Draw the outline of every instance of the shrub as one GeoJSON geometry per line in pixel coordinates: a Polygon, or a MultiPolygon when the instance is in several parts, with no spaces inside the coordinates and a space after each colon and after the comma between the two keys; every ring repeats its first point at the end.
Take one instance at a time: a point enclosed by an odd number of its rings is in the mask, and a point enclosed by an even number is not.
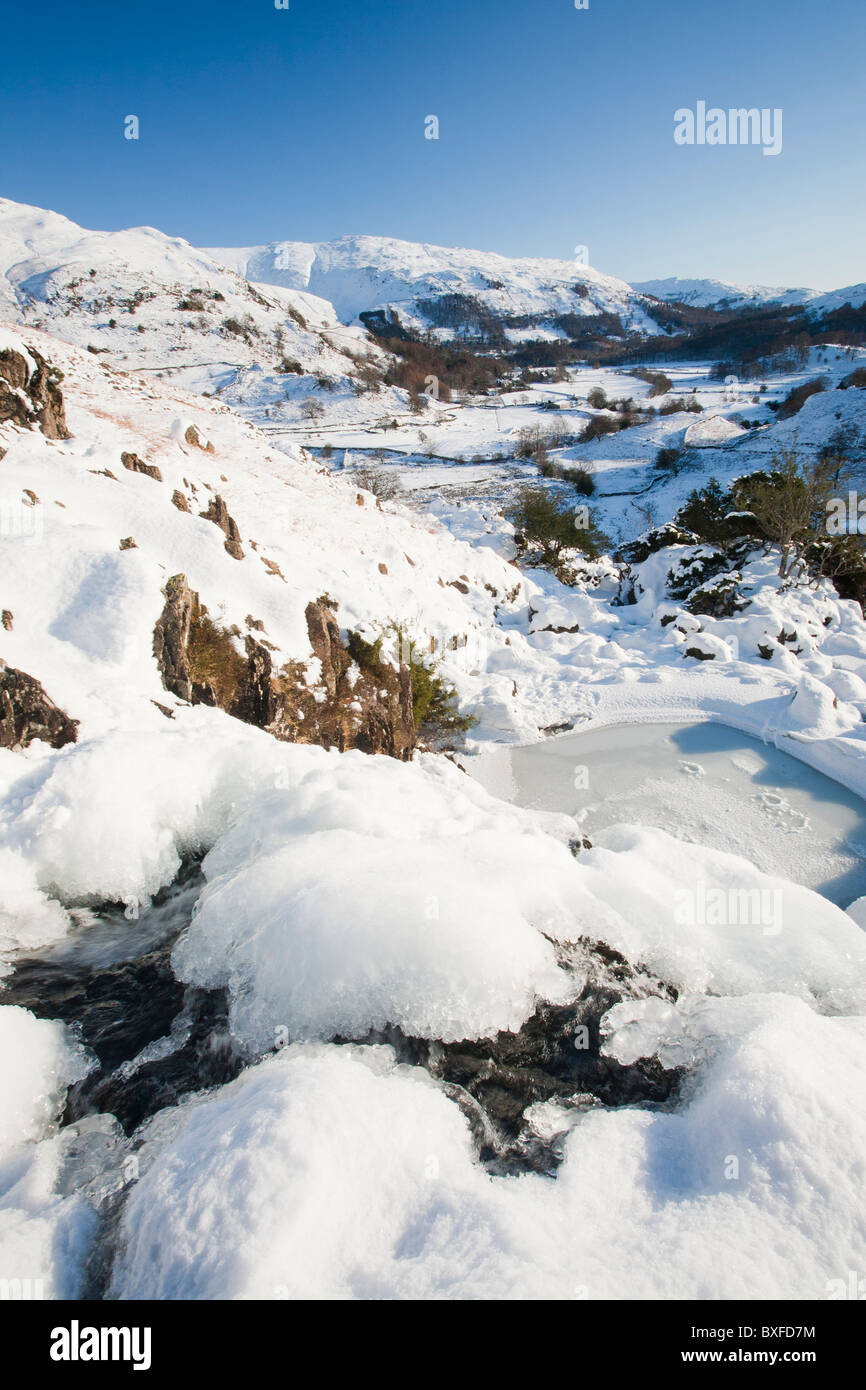
{"type": "Polygon", "coordinates": [[[199,700],[229,710],[236,704],[247,675],[247,662],[236,649],[233,638],[240,636],[237,628],[225,629],[217,626],[210,617],[204,605],[197,605],[190,623],[187,650],[191,680],[199,700]]]}
{"type": "Polygon", "coordinates": [[[673,384],[670,378],[662,373],[644,369],[637,369],[630,374],[652,386],[648,397],[652,398],[666,394],[671,391],[673,384]]]}
{"type": "Polygon", "coordinates": [[[778,419],[785,419],[790,418],[798,413],[809,397],[825,390],[827,385],[826,377],[819,377],[802,384],[791,391],[778,406],[778,419]]]}
{"type": "Polygon", "coordinates": [[[803,559],[806,548],[817,537],[824,536],[828,502],[832,491],[831,468],[821,461],[809,468],[805,467],[794,448],[773,455],[771,471],[754,473],[737,479],[732,488],[735,510],[752,514],[761,536],[781,550],[779,578],[788,578],[803,559]]]}
{"type": "Polygon", "coordinates": [[[685,451],[681,448],[674,446],[664,446],[658,449],[653,466],[659,469],[677,474],[685,456],[685,451]]]}
{"type": "Polygon", "coordinates": [[[353,470],[352,475],[354,481],[358,487],[372,493],[381,500],[385,501],[392,500],[399,495],[402,489],[399,477],[393,472],[373,464],[364,464],[353,470]]]}
{"type": "Polygon", "coordinates": [[[839,385],[841,389],[847,389],[852,387],[862,389],[866,388],[866,367],[857,369],[842,380],[839,385]]]}
{"type": "Polygon", "coordinates": [[[409,648],[409,667],[415,725],[419,733],[428,739],[440,738],[446,735],[466,732],[477,722],[473,715],[464,716],[459,713],[457,691],[446,682],[434,664],[428,665],[409,648]]]}
{"type": "Polygon", "coordinates": [[[716,477],[711,477],[706,487],[692,491],[683,507],[677,512],[676,521],[678,526],[697,535],[701,540],[717,543],[723,543],[742,533],[736,521],[729,518],[735,507],[732,492],[723,490],[716,477]]]}
{"type": "Polygon", "coordinates": [[[619,431],[622,426],[622,422],[605,415],[598,415],[590,418],[586,423],[578,438],[580,443],[587,443],[593,440],[619,431]]]}
{"type": "Polygon", "coordinates": [[[526,486],[520,489],[507,514],[515,527],[518,546],[524,551],[528,550],[537,552],[541,564],[557,569],[564,551],[577,550],[594,560],[609,543],[598,527],[595,517],[585,508],[574,509],[573,504],[541,487],[526,486]]]}
{"type": "Polygon", "coordinates": [[[590,496],[594,494],[596,489],[595,481],[588,469],[580,466],[569,466],[563,465],[558,470],[558,476],[564,481],[571,483],[579,494],[585,496],[590,496]]]}

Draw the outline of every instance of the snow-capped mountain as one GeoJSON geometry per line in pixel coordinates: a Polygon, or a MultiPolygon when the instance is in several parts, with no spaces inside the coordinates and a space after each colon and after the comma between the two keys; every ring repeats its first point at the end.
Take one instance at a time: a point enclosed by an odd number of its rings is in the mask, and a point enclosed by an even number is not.
{"type": "Polygon", "coordinates": [[[677,513],[709,475],[724,489],[787,450],[858,452],[866,348],[822,342],[752,382],[723,381],[704,363],[589,365],[569,356],[558,373],[456,390],[448,400],[382,383],[386,355],[354,320],[376,309],[445,333],[449,298],[478,301],[508,332],[537,334],[562,311],[640,326],[643,300],[628,286],[567,262],[521,261],[364,238],[316,247],[208,253],[149,228],[96,234],[42,210],[0,202],[0,1047],[15,1063],[0,1074],[0,1286],[18,1270],[48,1298],[174,1299],[819,1299],[862,1266],[864,1231],[854,1179],[864,1146],[866,857],[859,797],[866,791],[866,623],[845,570],[781,575],[772,535],[727,546],[677,513]],[[567,506],[569,565],[528,555],[509,503],[526,482],[567,506]],[[588,495],[623,548],[594,559],[576,543],[588,495]],[[319,394],[291,414],[292,388],[319,394]]]}
{"type": "Polygon", "coordinates": [[[306,374],[337,381],[352,377],[358,357],[381,356],[362,330],[341,326],[330,304],[308,292],[274,287],[265,294],[191,244],[147,226],[114,232],[89,231],[55,213],[0,198],[0,312],[10,320],[48,330],[73,343],[110,356],[112,363],[129,371],[169,372],[197,391],[225,386],[250,367],[296,377],[306,374]]]}
{"type": "Polygon", "coordinates": [[[671,303],[684,303],[692,306],[731,310],[755,308],[774,305],[799,306],[806,310],[810,318],[818,317],[849,305],[856,308],[866,303],[866,283],[847,286],[829,292],[806,288],[788,288],[738,284],[712,279],[668,278],[634,283],[633,288],[637,291],[671,303]]]}
{"type": "Polygon", "coordinates": [[[255,248],[213,248],[206,253],[251,281],[314,294],[328,300],[344,323],[356,322],[363,312],[395,308],[403,322],[428,324],[432,317],[424,302],[459,295],[476,301],[499,320],[528,319],[534,325],[570,314],[590,316],[602,313],[618,315],[628,331],[658,331],[638,293],[623,280],[594,270],[580,259],[511,258],[494,253],[408,242],[385,237],[349,236],[327,243],[277,242],[255,248]]]}
{"type": "Polygon", "coordinates": [[[804,305],[820,298],[822,291],[808,288],[772,287],[756,285],[745,285],[709,278],[681,278],[676,276],[634,283],[635,291],[669,302],[686,304],[696,307],[737,309],[773,304],[804,305]]]}

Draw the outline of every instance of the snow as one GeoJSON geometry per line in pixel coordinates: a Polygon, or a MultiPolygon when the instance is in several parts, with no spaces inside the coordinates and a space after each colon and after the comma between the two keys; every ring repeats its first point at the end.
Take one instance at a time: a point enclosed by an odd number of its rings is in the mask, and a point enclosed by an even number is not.
{"type": "Polygon", "coordinates": [[[738,308],[774,304],[806,304],[820,298],[821,292],[813,289],[773,287],[740,284],[712,279],[690,279],[677,276],[634,283],[633,289],[665,301],[688,304],[698,307],[738,308]]]}
{"type": "Polygon", "coordinates": [[[580,858],[586,890],[599,904],[597,931],[629,959],[645,963],[660,976],[686,991],[733,994],[780,991],[840,1012],[866,1010],[866,937],[841,910],[811,890],[760,872],[747,859],[679,840],[662,830],[615,825],[599,833],[594,848],[580,858]]]}
{"type": "Polygon", "coordinates": [[[67,1085],[85,1075],[89,1066],[82,1049],[70,1041],[62,1024],[38,1019],[23,1008],[0,1006],[0,1049],[6,1061],[0,1073],[0,1268],[3,1280],[22,1281],[32,1297],[76,1298],[80,1286],[82,1262],[96,1224],[91,1208],[78,1195],[60,1196],[56,1190],[62,1167],[63,1142],[54,1136],[67,1085]]]}
{"type": "Polygon", "coordinates": [[[741,437],[744,432],[742,427],[720,416],[711,416],[697,421],[685,430],[684,441],[687,446],[698,447],[704,447],[722,444],[730,440],[741,437]]]}
{"type": "MultiPolygon", "coordinates": [[[[171,959],[183,982],[227,991],[232,1031],[247,1065],[236,1081],[162,1109],[133,1140],[142,1175],[123,1197],[112,1287],[116,1297],[816,1298],[864,1257],[856,1184],[863,1137],[864,900],[845,911],[766,864],[739,824],[738,854],[645,825],[605,824],[575,857],[585,806],[571,798],[546,811],[518,807],[502,753],[571,724],[578,733],[676,720],[727,724],[866,795],[866,630],[859,605],[840,599],[830,583],[783,585],[776,555],[755,549],[736,572],[746,607],[727,618],[689,612],[670,592],[670,573],[700,575],[713,548],[674,546],[623,572],[610,558],[585,566],[575,586],[515,564],[514,525],[502,515],[515,488],[538,472],[513,452],[520,429],[556,422],[573,439],[592,415],[591,389],[647,403],[649,387],[624,371],[570,366],[568,378],[466,403],[428,400],[418,416],[395,387],[359,392],[359,361],[378,371],[387,359],[353,322],[366,308],[392,307],[421,328],[417,298],[448,291],[478,296],[493,312],[529,315],[543,336],[560,312],[621,313],[629,331],[654,331],[642,296],[625,283],[570,261],[523,260],[367,237],[206,253],[150,228],[91,233],[56,215],[0,200],[0,348],[35,349],[61,371],[71,440],[0,424],[1,660],[33,676],[80,726],[76,745],[0,752],[0,968],[65,941],[62,960],[98,961],[101,937],[81,905],[126,904],[121,960],[164,940],[146,909],[190,855],[204,855],[205,888],[171,959]],[[269,643],[275,666],[299,661],[315,679],[304,608],[328,592],[342,627],[394,646],[393,623],[435,656],[475,724],[457,761],[422,753],[411,764],[286,744],[207,706],[188,707],[163,689],[151,645],[167,579],[181,572],[236,643],[250,629],[269,643]],[[520,1028],[542,1001],[571,1002],[584,986],[594,942],[603,942],[680,992],[677,1001],[633,999],[613,1008],[603,1029],[611,1056],[655,1056],[685,1070],[681,1097],[667,1109],[540,1104],[531,1117],[539,1133],[559,1135],[564,1157],[556,1176],[491,1177],[452,1094],[368,1036],[392,1028],[435,1043],[520,1028]],[[325,444],[366,463],[377,445],[406,487],[383,505],[326,462],[325,444]],[[203,513],[218,494],[239,526],[244,558],[236,561],[203,513]],[[160,469],[162,482],[123,467],[125,451],[160,469]]],[[[665,363],[676,397],[694,391],[705,415],[658,416],[601,441],[552,445],[554,460],[592,470],[601,523],[619,541],[666,519],[713,473],[724,485],[792,445],[814,455],[838,426],[862,428],[862,393],[835,389],[865,354],[828,345],[732,401],[704,363],[665,363]],[[828,386],[783,422],[766,403],[820,373],[828,386]],[[657,449],[684,440],[704,447],[671,476],[652,467],[657,449]]],[[[90,1063],[61,1025],[0,1005],[0,1044],[17,1062],[0,1079],[0,1272],[43,1279],[50,1297],[78,1295],[101,1189],[75,1147],[98,1150],[109,1181],[124,1149],[106,1115],[57,1131],[65,1090],[90,1063]]]]}
{"type": "Polygon", "coordinates": [[[647,329],[656,327],[644,312],[639,296],[622,280],[601,273],[575,259],[510,258],[495,253],[407,242],[385,237],[351,236],[322,244],[275,242],[263,247],[236,249],[212,249],[205,253],[252,281],[310,292],[332,303],[343,323],[352,323],[362,311],[398,306],[403,318],[420,316],[415,302],[444,292],[471,296],[501,314],[552,317],[564,313],[620,313],[629,327],[647,329]],[[583,299],[573,292],[575,284],[585,286],[589,296],[583,299]]]}
{"type": "MultiPolygon", "coordinates": [[[[704,1054],[685,1105],[672,1113],[636,1109],[572,1111],[563,1117],[565,1160],[554,1183],[545,1177],[489,1178],[472,1160],[466,1122],[422,1073],[395,1065],[386,1050],[293,1046],[249,1070],[230,1086],[154,1123],[143,1150],[147,1170],[126,1205],[112,1293],[121,1298],[364,1298],[391,1299],[826,1298],[829,1281],[858,1266],[866,1233],[857,1195],[866,1120],[851,1104],[866,1080],[866,1033],[862,1020],[820,1018],[803,1004],[777,994],[737,1000],[684,1000],[679,1028],[668,1026],[677,1059],[704,1054]]],[[[629,1047],[628,1012],[613,1011],[612,1050],[629,1047]]]]}
{"type": "MultiPolygon", "coordinates": [[[[205,988],[228,987],[232,1001],[231,1028],[253,1054],[271,1048],[280,1027],[293,1039],[327,1039],[338,1033],[355,1038],[392,1023],[414,1036],[453,1041],[519,1027],[533,1011],[535,998],[564,999],[574,987],[556,966],[553,947],[541,932],[567,934],[575,895],[573,861],[564,844],[539,830],[530,816],[498,803],[453,766],[429,760],[412,766],[353,753],[316,759],[318,765],[290,788],[265,797],[218,842],[202,865],[208,881],[192,924],[173,954],[177,976],[205,988]]],[[[569,817],[549,818],[566,840],[577,831],[569,817]]]]}

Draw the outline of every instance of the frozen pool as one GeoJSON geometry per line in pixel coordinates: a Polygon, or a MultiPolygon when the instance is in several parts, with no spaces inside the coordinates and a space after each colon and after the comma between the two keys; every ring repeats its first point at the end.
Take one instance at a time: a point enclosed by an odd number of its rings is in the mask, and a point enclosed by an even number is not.
{"type": "Polygon", "coordinates": [[[488,789],[521,805],[575,814],[590,839],[605,827],[620,822],[659,827],[683,839],[742,855],[764,870],[815,889],[843,907],[866,893],[866,803],[841,785],[786,754],[721,724],[703,723],[691,725],[636,725],[563,735],[529,747],[498,750],[479,759],[469,769],[488,789]]]}

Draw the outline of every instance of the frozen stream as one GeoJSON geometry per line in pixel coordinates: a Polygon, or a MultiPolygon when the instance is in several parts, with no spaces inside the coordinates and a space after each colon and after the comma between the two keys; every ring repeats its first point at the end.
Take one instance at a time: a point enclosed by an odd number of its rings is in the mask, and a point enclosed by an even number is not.
{"type": "Polygon", "coordinates": [[[559,736],[532,746],[499,750],[468,764],[470,772],[494,793],[524,806],[575,814],[590,839],[612,824],[628,823],[661,828],[684,840],[739,854],[765,871],[812,888],[844,908],[866,892],[866,803],[842,786],[785,753],[726,726],[707,722],[689,725],[633,725],[559,736]]]}

